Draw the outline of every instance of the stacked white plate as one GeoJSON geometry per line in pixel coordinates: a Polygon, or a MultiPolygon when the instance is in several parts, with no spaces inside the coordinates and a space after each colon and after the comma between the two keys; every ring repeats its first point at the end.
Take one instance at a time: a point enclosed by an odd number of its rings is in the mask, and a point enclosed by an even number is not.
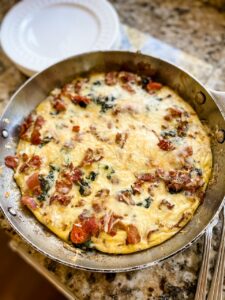
{"type": "Polygon", "coordinates": [[[4,19],[1,27],[0,38],[2,48],[6,54],[17,66],[22,72],[29,76],[44,69],[53,64],[70,56],[89,51],[115,49],[119,47],[120,41],[119,19],[115,10],[111,4],[106,0],[24,0],[13,7],[8,13],[4,19]]]}

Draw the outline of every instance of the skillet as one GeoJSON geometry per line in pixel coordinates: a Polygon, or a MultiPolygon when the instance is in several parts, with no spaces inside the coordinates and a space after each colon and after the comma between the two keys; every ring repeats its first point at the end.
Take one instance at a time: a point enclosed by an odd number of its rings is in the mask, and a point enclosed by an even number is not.
{"type": "Polygon", "coordinates": [[[225,163],[225,97],[223,93],[208,90],[188,73],[173,65],[160,59],[138,53],[134,53],[122,51],[105,51],[88,53],[72,57],[56,64],[41,72],[30,79],[13,95],[0,121],[0,165],[3,165],[0,180],[0,206],[5,216],[17,233],[36,249],[45,255],[61,263],[80,269],[102,272],[119,272],[145,268],[154,264],[190,246],[197,238],[201,236],[219,212],[224,203],[225,187],[225,174],[223,170],[225,163]],[[18,126],[22,121],[36,106],[40,102],[45,99],[51,90],[68,82],[78,75],[84,75],[91,72],[106,72],[115,70],[128,71],[148,76],[154,75],[154,78],[173,89],[193,107],[201,120],[207,124],[212,134],[211,143],[213,155],[213,174],[207,189],[203,204],[199,207],[193,218],[181,231],[171,238],[158,246],[137,253],[122,255],[111,255],[93,251],[80,251],[67,245],[44,227],[26,210],[21,208],[19,201],[20,193],[13,179],[13,171],[4,166],[4,157],[15,153],[18,137],[18,126]]]}

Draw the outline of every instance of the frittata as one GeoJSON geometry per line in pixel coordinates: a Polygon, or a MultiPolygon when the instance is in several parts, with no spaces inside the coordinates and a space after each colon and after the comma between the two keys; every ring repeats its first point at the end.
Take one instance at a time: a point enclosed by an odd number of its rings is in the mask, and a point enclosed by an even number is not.
{"type": "Polygon", "coordinates": [[[88,76],[76,78],[72,82],[52,91],[23,122],[20,127],[20,137],[16,155],[5,157],[5,164],[15,170],[14,177],[21,191],[21,203],[32,211],[36,218],[60,238],[80,248],[93,248],[103,252],[115,254],[126,254],[146,249],[159,244],[168,239],[179,231],[192,217],[197,208],[204,198],[204,194],[210,177],[212,166],[212,156],[208,134],[192,107],[174,91],[149,77],[137,75],[131,72],[115,72],[92,74],[88,76]]]}

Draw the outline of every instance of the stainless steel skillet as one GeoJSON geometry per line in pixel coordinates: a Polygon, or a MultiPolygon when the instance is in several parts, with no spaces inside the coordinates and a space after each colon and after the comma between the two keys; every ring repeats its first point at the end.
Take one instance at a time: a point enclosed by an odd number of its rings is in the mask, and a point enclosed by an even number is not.
{"type": "Polygon", "coordinates": [[[186,225],[184,229],[163,244],[141,252],[127,255],[109,255],[96,252],[76,252],[65,246],[63,242],[49,232],[29,213],[19,205],[20,194],[13,179],[13,172],[3,166],[3,170],[0,179],[0,205],[5,215],[14,229],[29,243],[35,248],[47,256],[61,263],[77,268],[94,271],[109,272],[119,272],[144,268],[166,258],[191,245],[204,231],[222,206],[225,193],[225,174],[224,170],[225,160],[225,119],[225,98],[223,103],[223,94],[215,93],[209,91],[190,75],[171,64],[156,58],[136,53],[114,51],[112,52],[96,52],[84,54],[70,58],[54,65],[30,79],[13,96],[0,121],[0,164],[4,165],[4,157],[15,152],[18,132],[18,125],[53,88],[69,81],[79,74],[99,71],[122,70],[148,75],[154,74],[157,79],[177,91],[197,112],[201,120],[207,123],[213,134],[212,140],[213,162],[213,177],[208,187],[204,202],[199,208],[191,221],[186,225]]]}

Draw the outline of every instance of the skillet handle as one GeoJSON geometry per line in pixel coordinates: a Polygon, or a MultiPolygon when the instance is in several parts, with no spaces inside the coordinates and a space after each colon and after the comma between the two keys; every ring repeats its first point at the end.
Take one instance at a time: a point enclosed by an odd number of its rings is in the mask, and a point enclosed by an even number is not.
{"type": "Polygon", "coordinates": [[[218,91],[214,90],[210,90],[211,95],[212,95],[216,102],[216,103],[219,107],[224,117],[225,117],[225,92],[218,91]]]}

